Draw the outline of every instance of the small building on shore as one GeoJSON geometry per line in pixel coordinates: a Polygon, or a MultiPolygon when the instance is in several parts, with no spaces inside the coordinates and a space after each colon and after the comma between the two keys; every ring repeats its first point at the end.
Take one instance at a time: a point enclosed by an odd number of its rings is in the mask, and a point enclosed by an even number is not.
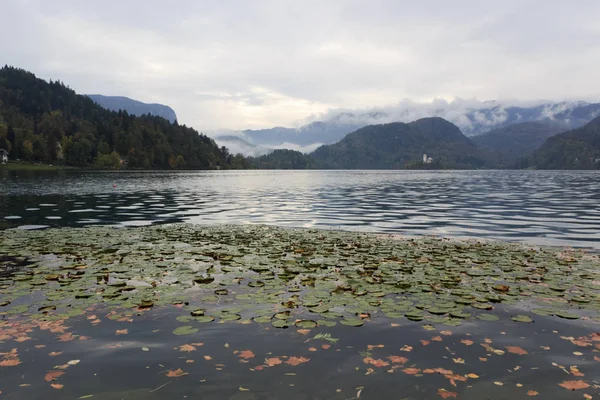
{"type": "Polygon", "coordinates": [[[5,163],[8,161],[8,156],[9,152],[8,151],[4,149],[0,149],[0,162],[5,163]]]}
{"type": "Polygon", "coordinates": [[[431,164],[433,161],[432,157],[428,157],[426,153],[424,153],[423,156],[422,162],[425,164],[431,164]]]}

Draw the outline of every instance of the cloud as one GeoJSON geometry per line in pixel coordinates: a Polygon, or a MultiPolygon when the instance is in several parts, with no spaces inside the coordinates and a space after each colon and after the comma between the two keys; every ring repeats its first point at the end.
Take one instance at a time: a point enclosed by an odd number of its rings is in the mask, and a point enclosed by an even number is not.
{"type": "Polygon", "coordinates": [[[181,122],[201,130],[258,128],[296,125],[311,115],[324,115],[329,110],[396,109],[402,119],[444,106],[457,119],[462,118],[459,109],[472,99],[535,101],[541,99],[599,100],[594,83],[600,79],[600,29],[596,17],[600,12],[600,3],[594,0],[582,0],[575,4],[550,0],[508,0],[501,2],[427,0],[420,2],[388,0],[361,1],[357,0],[274,0],[201,2],[182,0],[174,3],[152,0],[86,2],[74,0],[17,0],[3,3],[3,22],[0,26],[0,62],[25,68],[44,78],[60,79],[79,92],[129,96],[141,101],[167,104],[174,108],[181,122]]]}

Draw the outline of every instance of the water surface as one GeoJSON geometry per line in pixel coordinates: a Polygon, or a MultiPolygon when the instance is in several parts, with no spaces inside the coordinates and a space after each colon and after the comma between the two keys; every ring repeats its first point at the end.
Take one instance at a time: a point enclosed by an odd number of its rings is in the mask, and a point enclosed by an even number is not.
{"type": "Polygon", "coordinates": [[[188,222],[200,224],[264,224],[281,226],[327,228],[412,235],[465,236],[517,241],[533,244],[560,245],[600,248],[600,173],[587,171],[214,171],[192,172],[111,172],[77,171],[43,173],[4,171],[0,177],[0,228],[10,227],[79,226],[91,224],[112,224],[122,226],[132,226],[172,222],[188,222]]]}

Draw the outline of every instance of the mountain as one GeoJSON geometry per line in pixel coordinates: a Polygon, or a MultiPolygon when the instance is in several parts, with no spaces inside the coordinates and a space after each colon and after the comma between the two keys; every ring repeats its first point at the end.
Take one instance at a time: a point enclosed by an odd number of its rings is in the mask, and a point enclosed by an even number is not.
{"type": "Polygon", "coordinates": [[[459,128],[453,124],[439,117],[420,119],[410,123],[395,123],[367,126],[349,134],[338,143],[331,145],[324,145],[311,154],[320,167],[336,169],[398,169],[416,167],[456,168],[467,168],[482,167],[486,165],[486,159],[473,142],[463,135],[459,128]],[[424,152],[433,159],[431,164],[422,164],[424,152]]]}
{"type": "Polygon", "coordinates": [[[139,116],[148,114],[161,117],[166,119],[173,123],[177,120],[176,112],[170,107],[165,105],[152,103],[152,104],[145,103],[125,97],[117,96],[107,96],[96,94],[89,94],[88,97],[101,106],[109,110],[114,111],[123,110],[132,115],[139,116]]]}
{"type": "Polygon", "coordinates": [[[310,156],[298,151],[283,149],[278,149],[266,155],[252,159],[251,157],[249,160],[252,167],[259,169],[313,169],[317,167],[315,160],[310,156]]]}
{"type": "Polygon", "coordinates": [[[254,145],[280,148],[285,142],[290,146],[301,146],[307,148],[312,145],[336,143],[347,134],[365,126],[395,122],[408,122],[429,117],[441,117],[457,125],[466,136],[476,136],[492,130],[523,122],[547,122],[567,130],[579,127],[600,115],[600,103],[572,102],[546,103],[529,106],[516,106],[506,105],[496,102],[483,102],[467,100],[457,100],[450,102],[439,100],[432,103],[417,103],[409,101],[402,102],[398,105],[365,111],[332,111],[321,117],[321,119],[298,128],[279,127],[259,130],[247,130],[238,132],[246,140],[254,145]]]}
{"type": "Polygon", "coordinates": [[[547,122],[525,122],[507,126],[502,128],[495,129],[481,135],[471,137],[471,140],[480,147],[489,149],[498,153],[502,164],[509,167],[513,165],[519,158],[530,155],[533,151],[544,143],[546,139],[559,133],[564,131],[561,125],[547,122]]]}
{"type": "Polygon", "coordinates": [[[600,169],[600,116],[592,121],[580,128],[558,134],[546,140],[542,146],[535,151],[528,161],[528,165],[537,169],[600,169]]]}
{"type": "Polygon", "coordinates": [[[212,139],[188,127],[171,122],[161,117],[146,115],[140,117],[131,115],[124,111],[115,112],[105,109],[86,96],[77,94],[60,82],[47,82],[24,70],[6,66],[0,69],[0,147],[9,150],[11,159],[19,158],[27,161],[78,166],[95,166],[101,168],[185,168],[189,169],[228,168],[230,159],[228,153],[219,148],[212,139]]]}

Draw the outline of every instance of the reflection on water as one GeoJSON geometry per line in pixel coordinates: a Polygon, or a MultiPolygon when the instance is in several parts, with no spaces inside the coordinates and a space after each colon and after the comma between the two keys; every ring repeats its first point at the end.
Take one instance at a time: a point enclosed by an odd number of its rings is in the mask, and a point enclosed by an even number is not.
{"type": "Polygon", "coordinates": [[[415,235],[464,236],[492,238],[540,244],[581,246],[600,249],[600,172],[545,171],[234,171],[174,172],[79,172],[42,173],[4,172],[0,176],[0,228],[20,227],[37,228],[48,226],[81,226],[89,224],[113,224],[121,226],[136,226],[154,223],[187,222],[202,224],[227,223],[239,224],[254,223],[284,226],[330,228],[415,235]]]}

